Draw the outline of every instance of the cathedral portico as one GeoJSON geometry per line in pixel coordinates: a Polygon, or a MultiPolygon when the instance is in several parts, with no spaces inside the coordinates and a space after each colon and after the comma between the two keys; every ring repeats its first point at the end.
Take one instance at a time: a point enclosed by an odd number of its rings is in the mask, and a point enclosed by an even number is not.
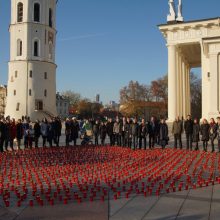
{"type": "Polygon", "coordinates": [[[219,114],[220,110],[220,85],[219,81],[220,55],[220,18],[212,18],[214,19],[201,20],[186,22],[159,25],[160,30],[164,36],[167,42],[168,54],[168,117],[171,122],[178,116],[184,118],[191,113],[190,90],[190,72],[192,68],[201,67],[202,71],[202,117],[209,119],[212,117],[216,118],[219,114]]]}

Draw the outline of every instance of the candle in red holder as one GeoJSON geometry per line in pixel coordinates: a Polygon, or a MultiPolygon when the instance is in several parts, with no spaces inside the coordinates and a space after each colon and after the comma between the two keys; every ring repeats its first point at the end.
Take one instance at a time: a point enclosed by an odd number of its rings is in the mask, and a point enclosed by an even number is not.
{"type": "Polygon", "coordinates": [[[30,200],[29,203],[30,207],[33,207],[34,203],[33,200],[30,200]]]}

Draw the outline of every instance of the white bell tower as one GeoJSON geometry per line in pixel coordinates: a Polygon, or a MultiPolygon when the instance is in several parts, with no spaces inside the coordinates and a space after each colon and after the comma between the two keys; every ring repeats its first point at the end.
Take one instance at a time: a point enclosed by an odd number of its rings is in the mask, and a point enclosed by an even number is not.
{"type": "Polygon", "coordinates": [[[5,116],[10,116],[18,119],[24,116],[29,116],[33,120],[40,119],[51,116],[56,116],[56,71],[55,56],[56,34],[56,8],[57,0],[11,0],[11,22],[9,30],[10,32],[10,56],[8,78],[8,90],[6,111],[5,116]]]}

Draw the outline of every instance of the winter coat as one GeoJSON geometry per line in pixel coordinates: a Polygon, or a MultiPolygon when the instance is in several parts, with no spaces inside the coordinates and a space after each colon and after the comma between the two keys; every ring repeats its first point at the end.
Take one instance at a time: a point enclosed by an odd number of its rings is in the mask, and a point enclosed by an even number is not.
{"type": "Polygon", "coordinates": [[[121,134],[121,124],[119,122],[115,122],[113,128],[113,133],[116,134],[121,134]]]}
{"type": "Polygon", "coordinates": [[[154,122],[149,122],[148,125],[148,132],[149,136],[153,136],[158,135],[159,131],[159,125],[156,121],[154,122]]]}
{"type": "Polygon", "coordinates": [[[190,118],[190,120],[186,120],[184,124],[184,129],[186,134],[193,134],[193,122],[190,118]]]}
{"type": "Polygon", "coordinates": [[[217,137],[220,142],[220,125],[217,124],[217,137]]]}
{"type": "Polygon", "coordinates": [[[14,122],[13,121],[10,125],[10,139],[13,140],[16,138],[16,126],[14,122]]]}
{"type": "Polygon", "coordinates": [[[125,138],[128,138],[126,139],[131,138],[132,132],[132,128],[130,123],[126,123],[125,128],[125,138]]]}
{"type": "Polygon", "coordinates": [[[163,123],[160,124],[159,133],[160,143],[163,147],[164,146],[168,144],[168,138],[169,140],[168,135],[168,127],[166,123],[161,124],[163,123]]]}
{"type": "Polygon", "coordinates": [[[48,135],[48,124],[44,122],[42,122],[41,125],[41,133],[43,137],[47,137],[48,135]]]}
{"type": "Polygon", "coordinates": [[[101,139],[105,139],[106,137],[107,132],[107,128],[106,125],[101,125],[100,128],[100,137],[101,139]]]}
{"type": "Polygon", "coordinates": [[[209,133],[210,138],[213,142],[217,136],[217,125],[215,124],[210,124],[209,133]]]}
{"type": "Polygon", "coordinates": [[[39,138],[41,134],[41,127],[39,123],[35,123],[34,128],[34,136],[37,138],[39,138]]]}
{"type": "Polygon", "coordinates": [[[53,122],[49,123],[48,122],[47,129],[47,135],[48,133],[47,137],[48,141],[49,141],[53,140],[54,136],[54,131],[53,122]]]}
{"type": "Polygon", "coordinates": [[[172,131],[173,134],[175,135],[179,134],[177,135],[181,135],[183,131],[183,125],[182,121],[178,120],[180,121],[175,121],[173,122],[172,131]]]}
{"type": "Polygon", "coordinates": [[[30,125],[29,123],[24,123],[23,126],[24,133],[24,137],[27,137],[28,135],[28,133],[30,125]]]}
{"type": "Polygon", "coordinates": [[[74,120],[71,124],[71,134],[72,140],[77,139],[79,136],[79,130],[80,130],[78,122],[76,120],[74,123],[74,120]]]}
{"type": "Polygon", "coordinates": [[[200,141],[200,125],[197,123],[196,125],[194,122],[193,127],[193,142],[195,142],[195,143],[200,141]]]}
{"type": "Polygon", "coordinates": [[[201,127],[200,131],[202,136],[202,141],[209,141],[209,131],[210,125],[208,124],[202,124],[201,127]]]}
{"type": "Polygon", "coordinates": [[[108,136],[112,136],[113,135],[113,131],[114,123],[112,122],[108,122],[106,126],[107,130],[107,132],[108,136]]]}
{"type": "Polygon", "coordinates": [[[6,136],[6,127],[5,123],[1,122],[0,123],[0,139],[1,139],[5,140],[6,136]]]}
{"type": "Polygon", "coordinates": [[[93,133],[96,137],[97,136],[99,135],[99,131],[100,125],[95,123],[93,126],[93,133]]]}
{"type": "Polygon", "coordinates": [[[16,126],[16,137],[19,141],[20,140],[23,138],[23,127],[22,123],[18,123],[16,126]]]}
{"type": "Polygon", "coordinates": [[[141,124],[139,125],[138,134],[139,138],[143,138],[147,136],[148,132],[148,126],[145,124],[141,124]]]}
{"type": "Polygon", "coordinates": [[[131,128],[131,130],[132,136],[137,137],[139,132],[139,124],[137,123],[132,123],[131,128]]]}

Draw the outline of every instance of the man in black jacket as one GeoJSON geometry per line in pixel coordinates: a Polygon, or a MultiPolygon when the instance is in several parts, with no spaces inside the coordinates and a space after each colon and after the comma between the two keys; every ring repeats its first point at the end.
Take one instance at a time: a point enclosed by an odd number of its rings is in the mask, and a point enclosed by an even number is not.
{"type": "Polygon", "coordinates": [[[184,124],[184,128],[186,136],[187,146],[187,150],[189,150],[189,147],[191,151],[192,149],[192,144],[193,128],[193,122],[190,115],[189,116],[188,114],[187,119],[184,124]]]}
{"type": "Polygon", "coordinates": [[[114,124],[112,118],[110,118],[108,122],[106,128],[107,126],[107,133],[110,139],[110,146],[113,146],[114,144],[114,135],[113,130],[114,124]]]}
{"type": "Polygon", "coordinates": [[[37,120],[34,125],[34,136],[35,148],[39,148],[38,147],[39,138],[41,134],[41,127],[39,121],[37,120]]]}
{"type": "Polygon", "coordinates": [[[6,136],[5,132],[6,130],[6,126],[4,120],[4,118],[1,118],[0,123],[0,152],[3,152],[4,151],[3,148],[5,140],[5,136],[6,136]]]}
{"type": "Polygon", "coordinates": [[[142,149],[142,141],[144,141],[144,148],[146,151],[146,140],[148,133],[148,128],[145,122],[145,119],[142,119],[142,121],[139,127],[139,133],[138,131],[139,141],[139,149],[142,149]]]}
{"type": "Polygon", "coordinates": [[[100,129],[99,121],[97,119],[95,123],[93,126],[93,132],[95,139],[95,145],[98,146],[99,145],[98,140],[100,132],[99,128],[100,129]]]}
{"type": "Polygon", "coordinates": [[[157,135],[158,137],[159,127],[158,122],[157,122],[155,117],[151,117],[151,119],[149,123],[148,124],[149,141],[149,146],[150,150],[152,147],[153,149],[156,141],[157,135]]]}
{"type": "Polygon", "coordinates": [[[133,148],[134,150],[137,149],[138,139],[138,133],[139,127],[136,117],[133,121],[132,125],[131,123],[131,128],[132,138],[133,148]]]}

